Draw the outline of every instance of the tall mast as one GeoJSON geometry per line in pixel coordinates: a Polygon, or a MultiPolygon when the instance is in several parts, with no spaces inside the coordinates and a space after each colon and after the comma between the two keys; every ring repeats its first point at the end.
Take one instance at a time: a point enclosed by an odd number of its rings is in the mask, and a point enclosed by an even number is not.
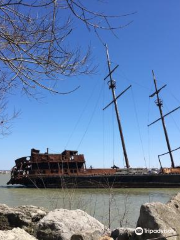
{"type": "Polygon", "coordinates": [[[150,96],[151,97],[153,97],[155,94],[157,97],[157,98],[156,102],[155,102],[159,109],[160,114],[160,118],[162,122],[164,132],[166,141],[169,154],[170,155],[171,163],[172,168],[176,167],[175,166],[174,162],[171,148],[168,135],[167,130],[165,124],[164,116],[163,113],[162,109],[163,105],[163,103],[159,96],[159,94],[160,90],[166,86],[166,85],[161,88],[158,91],[157,84],[155,76],[153,69],[152,71],[153,77],[155,88],[155,93],[150,96]]]}
{"type": "MultiPolygon", "coordinates": [[[[112,103],[114,103],[115,109],[118,125],[122,145],[124,157],[125,159],[127,169],[128,168],[130,168],[128,157],[125,144],[122,128],[119,113],[117,103],[117,98],[124,93],[127,89],[121,93],[121,94],[116,97],[115,91],[116,85],[116,81],[112,79],[112,72],[119,66],[116,66],[111,72],[111,65],[109,55],[107,44],[105,45],[106,49],[107,59],[109,73],[107,77],[105,79],[108,77],[110,77],[110,81],[108,82],[109,86],[109,89],[111,89],[113,98],[113,100],[108,106],[112,103]]],[[[105,109],[104,107],[103,111],[105,109]]],[[[129,90],[129,87],[128,88],[129,90]]]]}

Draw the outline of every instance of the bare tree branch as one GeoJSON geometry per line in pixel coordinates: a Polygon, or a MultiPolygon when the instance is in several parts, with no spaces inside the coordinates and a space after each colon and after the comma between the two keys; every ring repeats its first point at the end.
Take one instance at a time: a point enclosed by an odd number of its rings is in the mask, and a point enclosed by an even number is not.
{"type": "Polygon", "coordinates": [[[11,128],[13,120],[17,118],[19,116],[20,112],[20,111],[13,110],[15,111],[10,115],[7,113],[8,105],[7,107],[8,103],[5,100],[5,98],[0,98],[0,136],[5,136],[10,134],[11,132],[11,128]]]}
{"type": "MultiPolygon", "coordinates": [[[[32,1],[26,0],[0,0],[0,103],[3,106],[4,97],[7,97],[9,93],[15,89],[20,89],[30,96],[34,96],[38,90],[46,90],[53,93],[60,94],[68,94],[78,89],[79,85],[70,91],[62,92],[53,87],[55,82],[63,78],[85,74],[92,74],[96,68],[90,60],[91,52],[89,46],[84,53],[81,48],[71,47],[67,44],[73,31],[73,20],[79,21],[87,27],[88,31],[94,30],[98,37],[98,31],[105,30],[109,30],[115,35],[114,31],[130,24],[133,21],[130,21],[126,24],[121,26],[119,25],[115,26],[111,23],[111,19],[118,19],[122,17],[126,17],[135,13],[117,16],[109,15],[91,10],[84,6],[80,0],[36,0],[32,1]]],[[[6,117],[6,121],[2,120],[3,123],[8,121],[6,117]]],[[[2,117],[2,111],[1,109],[0,117],[2,117]]]]}

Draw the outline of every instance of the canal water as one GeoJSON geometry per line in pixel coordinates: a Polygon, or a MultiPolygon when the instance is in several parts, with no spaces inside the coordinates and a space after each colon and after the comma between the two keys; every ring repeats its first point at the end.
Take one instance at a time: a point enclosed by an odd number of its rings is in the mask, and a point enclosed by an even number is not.
{"type": "Polygon", "coordinates": [[[6,183],[10,178],[10,174],[0,174],[0,203],[9,205],[7,206],[30,205],[41,206],[50,210],[58,208],[75,209],[81,209],[85,211],[96,218],[104,224],[113,228],[122,226],[125,227],[135,227],[138,218],[141,205],[145,203],[158,201],[164,203],[165,203],[174,195],[179,192],[179,189],[109,189],[40,189],[26,188],[15,186],[7,186],[6,183]]]}

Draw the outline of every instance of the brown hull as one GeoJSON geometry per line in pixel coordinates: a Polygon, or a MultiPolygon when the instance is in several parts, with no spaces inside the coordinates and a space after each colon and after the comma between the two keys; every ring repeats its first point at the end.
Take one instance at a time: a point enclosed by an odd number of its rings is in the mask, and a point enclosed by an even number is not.
{"type": "Polygon", "coordinates": [[[41,176],[43,175],[26,177],[19,179],[11,179],[7,184],[20,184],[27,187],[50,188],[61,188],[65,187],[70,188],[111,188],[109,187],[118,188],[135,188],[133,187],[140,188],[171,188],[180,187],[180,174],[150,174],[146,175],[114,175],[102,176],[104,175],[98,176],[57,176],[59,175],[53,176],[41,176]]]}

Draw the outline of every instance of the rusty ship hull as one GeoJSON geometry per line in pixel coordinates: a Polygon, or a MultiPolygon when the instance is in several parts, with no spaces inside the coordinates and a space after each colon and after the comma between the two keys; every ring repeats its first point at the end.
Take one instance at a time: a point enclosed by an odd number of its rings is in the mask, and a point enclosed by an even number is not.
{"type": "Polygon", "coordinates": [[[66,150],[60,154],[49,154],[48,151],[45,153],[40,153],[39,150],[31,149],[31,157],[25,157],[17,159],[11,173],[11,178],[7,184],[10,185],[18,184],[26,187],[47,188],[111,188],[109,187],[118,188],[148,188],[161,188],[180,187],[180,168],[165,168],[160,170],[156,169],[136,168],[128,168],[120,169],[116,167],[103,169],[86,168],[84,155],[80,154],[76,151],[66,150]]]}
{"type": "Polygon", "coordinates": [[[22,185],[26,187],[36,188],[113,188],[169,188],[180,188],[180,174],[172,175],[163,174],[153,175],[142,175],[137,175],[132,176],[128,175],[118,176],[114,175],[106,176],[103,175],[97,176],[43,176],[39,175],[26,177],[20,179],[12,180],[8,184],[18,184],[22,185]]]}

